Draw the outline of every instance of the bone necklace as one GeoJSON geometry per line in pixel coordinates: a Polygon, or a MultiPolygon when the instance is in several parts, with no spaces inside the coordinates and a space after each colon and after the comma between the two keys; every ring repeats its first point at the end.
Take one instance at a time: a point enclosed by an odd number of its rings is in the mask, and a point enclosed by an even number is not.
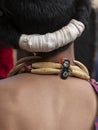
{"type": "Polygon", "coordinates": [[[27,56],[29,57],[25,57],[21,59],[17,62],[15,66],[10,72],[8,75],[8,77],[18,74],[27,72],[30,73],[34,74],[47,75],[61,75],[59,76],[63,79],[65,79],[69,76],[77,77],[78,78],[88,80],[90,79],[89,73],[87,69],[83,64],[78,61],[75,60],[73,61],[75,65],[70,65],[70,61],[68,59],[62,58],[60,63],[50,62],[42,62],[41,60],[42,58],[38,56],[27,56]]]}

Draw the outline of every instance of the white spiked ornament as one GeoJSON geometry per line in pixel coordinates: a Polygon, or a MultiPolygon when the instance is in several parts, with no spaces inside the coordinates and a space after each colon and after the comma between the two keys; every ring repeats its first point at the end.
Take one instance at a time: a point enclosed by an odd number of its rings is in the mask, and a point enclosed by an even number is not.
{"type": "Polygon", "coordinates": [[[68,25],[59,30],[52,33],[47,33],[43,35],[38,34],[34,34],[30,35],[22,34],[19,40],[19,44],[20,48],[21,48],[27,51],[32,52],[49,52],[64,46],[65,45],[66,45],[73,41],[78,37],[81,35],[85,28],[84,24],[81,22],[74,19],[72,19],[68,25]]]}

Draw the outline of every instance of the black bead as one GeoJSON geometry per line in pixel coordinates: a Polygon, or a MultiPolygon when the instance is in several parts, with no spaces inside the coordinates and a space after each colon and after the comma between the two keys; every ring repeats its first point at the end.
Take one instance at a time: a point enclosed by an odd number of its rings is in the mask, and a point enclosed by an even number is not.
{"type": "Polygon", "coordinates": [[[61,78],[63,79],[67,79],[68,75],[69,77],[69,73],[70,61],[68,59],[64,59],[66,60],[64,61],[61,73],[61,78]]]}

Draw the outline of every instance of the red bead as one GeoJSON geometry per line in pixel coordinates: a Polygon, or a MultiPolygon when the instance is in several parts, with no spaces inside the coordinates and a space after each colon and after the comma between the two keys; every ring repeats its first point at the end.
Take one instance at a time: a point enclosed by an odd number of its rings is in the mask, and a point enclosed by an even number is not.
{"type": "Polygon", "coordinates": [[[63,66],[65,60],[67,59],[65,58],[61,58],[60,61],[60,62],[63,66]]]}

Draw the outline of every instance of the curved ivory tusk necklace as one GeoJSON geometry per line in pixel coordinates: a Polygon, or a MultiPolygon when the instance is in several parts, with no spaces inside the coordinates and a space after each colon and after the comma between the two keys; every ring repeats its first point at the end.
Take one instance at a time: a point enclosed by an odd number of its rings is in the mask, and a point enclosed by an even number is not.
{"type": "Polygon", "coordinates": [[[58,75],[58,74],[60,75],[62,79],[66,79],[69,76],[77,77],[78,78],[88,80],[90,79],[89,73],[87,69],[83,64],[78,61],[75,60],[73,61],[75,65],[70,65],[70,61],[68,59],[64,59],[63,57],[63,61],[61,58],[61,63],[49,62],[41,62],[41,57],[37,56],[28,56],[30,57],[25,57],[21,59],[17,62],[15,67],[12,69],[8,75],[8,77],[18,74],[27,72],[30,73],[34,74],[47,75],[58,75]]]}

